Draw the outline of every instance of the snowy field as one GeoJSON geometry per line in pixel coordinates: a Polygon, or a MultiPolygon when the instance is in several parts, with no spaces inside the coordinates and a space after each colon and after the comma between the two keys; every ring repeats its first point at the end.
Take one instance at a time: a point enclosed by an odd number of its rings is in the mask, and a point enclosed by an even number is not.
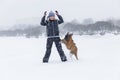
{"type": "Polygon", "coordinates": [[[79,54],[79,61],[76,61],[74,57],[71,60],[69,57],[69,52],[63,44],[63,49],[68,58],[68,62],[62,63],[60,60],[60,58],[56,50],[55,45],[53,45],[52,52],[49,63],[47,64],[43,64],[42,61],[43,55],[44,57],[46,42],[46,38],[44,37],[40,37],[39,39],[33,38],[28,39],[26,38],[21,37],[15,38],[1,37],[0,40],[0,80],[120,80],[120,36],[115,36],[111,35],[101,36],[98,35],[94,36],[73,36],[74,39],[76,44],[79,49],[78,56],[79,54]]]}

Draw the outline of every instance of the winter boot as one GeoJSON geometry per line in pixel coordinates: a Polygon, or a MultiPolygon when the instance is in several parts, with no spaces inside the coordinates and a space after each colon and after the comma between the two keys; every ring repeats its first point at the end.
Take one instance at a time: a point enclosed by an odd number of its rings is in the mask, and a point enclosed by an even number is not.
{"type": "Polygon", "coordinates": [[[48,63],[48,59],[44,58],[43,61],[43,63],[48,63]]]}
{"type": "Polygon", "coordinates": [[[63,62],[66,62],[67,60],[67,58],[65,56],[61,58],[62,63],[63,62]]]}

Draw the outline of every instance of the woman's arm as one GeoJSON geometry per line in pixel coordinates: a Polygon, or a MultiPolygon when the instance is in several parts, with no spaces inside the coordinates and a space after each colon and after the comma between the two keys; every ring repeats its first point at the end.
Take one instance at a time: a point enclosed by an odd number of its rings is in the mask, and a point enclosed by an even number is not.
{"type": "Polygon", "coordinates": [[[64,21],[61,15],[57,15],[59,19],[58,22],[58,24],[64,23],[64,21]]]}
{"type": "Polygon", "coordinates": [[[58,16],[59,20],[58,19],[58,24],[60,24],[64,22],[64,21],[61,15],[59,15],[58,11],[55,11],[57,16],[58,16]]]}
{"type": "Polygon", "coordinates": [[[47,16],[43,16],[40,24],[43,26],[46,26],[46,22],[45,17],[47,16]]]}
{"type": "Polygon", "coordinates": [[[44,16],[43,16],[40,24],[43,26],[46,26],[47,25],[46,22],[45,18],[47,13],[47,11],[45,11],[44,14],[44,16]]]}

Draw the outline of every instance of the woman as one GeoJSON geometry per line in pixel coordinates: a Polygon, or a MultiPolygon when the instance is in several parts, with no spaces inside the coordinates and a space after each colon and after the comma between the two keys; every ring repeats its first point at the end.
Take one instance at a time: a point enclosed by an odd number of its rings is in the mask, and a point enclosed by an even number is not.
{"type": "Polygon", "coordinates": [[[49,12],[49,14],[47,18],[49,19],[47,20],[45,20],[46,16],[46,12],[47,13],[45,10],[44,14],[43,19],[42,17],[41,24],[42,26],[46,26],[47,32],[47,38],[48,36],[47,41],[46,50],[47,48],[45,55],[43,59],[43,63],[48,63],[51,52],[51,50],[53,42],[55,42],[56,47],[61,58],[62,63],[63,62],[67,61],[67,59],[65,55],[63,49],[62,51],[62,47],[60,41],[61,41],[59,35],[59,30],[58,25],[64,22],[62,16],[58,14],[58,11],[54,11],[56,12],[54,13],[53,11],[49,12]],[[55,13],[59,19],[58,21],[55,17],[55,13]]]}

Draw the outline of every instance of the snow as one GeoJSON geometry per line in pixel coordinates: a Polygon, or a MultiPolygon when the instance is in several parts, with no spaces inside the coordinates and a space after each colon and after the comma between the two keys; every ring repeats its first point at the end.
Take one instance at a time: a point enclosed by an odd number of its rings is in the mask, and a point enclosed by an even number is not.
{"type": "Polygon", "coordinates": [[[55,45],[53,45],[52,52],[49,63],[47,64],[42,63],[42,59],[44,55],[45,51],[46,38],[44,37],[43,36],[38,39],[34,38],[30,38],[30,39],[22,37],[13,38],[7,37],[1,37],[0,40],[0,80],[120,80],[120,36],[109,35],[103,36],[96,35],[94,36],[80,36],[74,35],[73,38],[79,50],[78,55],[79,53],[79,61],[76,61],[74,57],[71,60],[69,57],[69,52],[66,48],[64,44],[63,45],[63,49],[68,58],[68,62],[64,62],[64,63],[60,61],[60,58],[55,47],[55,45]]]}

